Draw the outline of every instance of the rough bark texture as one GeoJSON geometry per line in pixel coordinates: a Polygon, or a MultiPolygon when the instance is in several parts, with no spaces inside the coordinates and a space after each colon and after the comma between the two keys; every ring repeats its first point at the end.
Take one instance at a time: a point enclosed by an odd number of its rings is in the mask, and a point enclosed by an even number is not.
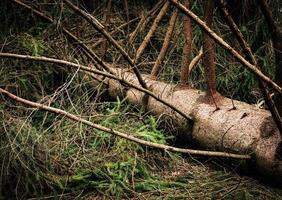
{"type": "MultiPolygon", "coordinates": [[[[181,70],[180,79],[182,84],[188,84],[189,82],[189,73],[190,75],[189,66],[191,53],[192,43],[192,26],[190,18],[188,16],[184,15],[183,18],[183,25],[184,31],[183,29],[184,38],[184,42],[182,58],[181,70]]],[[[183,5],[187,8],[189,9],[190,8],[189,4],[189,0],[184,0],[184,1],[183,5]]]]}
{"type": "MultiPolygon", "coordinates": [[[[205,71],[207,84],[208,90],[207,88],[208,94],[212,95],[217,92],[216,91],[216,80],[215,61],[215,53],[214,42],[212,38],[205,32],[203,31],[204,36],[203,37],[204,42],[203,43],[203,64],[205,67],[205,71]]],[[[212,28],[213,20],[214,2],[210,0],[206,2],[205,15],[205,21],[207,25],[211,28],[212,28]]]]}
{"type": "MultiPolygon", "coordinates": [[[[205,93],[194,89],[180,90],[176,90],[176,85],[159,82],[145,77],[146,82],[153,92],[174,105],[193,118],[193,122],[189,122],[159,102],[151,98],[148,99],[147,109],[158,116],[169,116],[174,122],[177,128],[183,132],[187,138],[191,138],[193,142],[213,150],[228,151],[243,154],[250,154],[254,155],[255,161],[255,167],[257,171],[279,180],[282,176],[282,144],[279,132],[271,116],[270,112],[242,102],[234,101],[236,109],[232,109],[232,104],[231,99],[222,97],[218,103],[221,109],[215,111],[214,106],[201,100],[205,97],[205,93]]],[[[126,88],[116,81],[108,80],[109,86],[109,94],[112,96],[126,96],[129,102],[141,105],[144,94],[134,89],[126,88]]],[[[139,84],[134,75],[116,69],[118,74],[125,79],[136,84],[139,84]]]]}

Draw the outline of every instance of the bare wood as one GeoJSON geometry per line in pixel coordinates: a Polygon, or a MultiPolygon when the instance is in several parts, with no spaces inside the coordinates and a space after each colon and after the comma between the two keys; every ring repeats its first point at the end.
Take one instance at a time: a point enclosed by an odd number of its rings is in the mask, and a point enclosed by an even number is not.
{"type": "Polygon", "coordinates": [[[170,3],[171,2],[167,1],[166,2],[155,19],[151,27],[141,44],[138,49],[136,53],[135,60],[136,63],[138,63],[138,60],[142,54],[149,43],[150,40],[153,35],[157,29],[158,26],[161,20],[166,13],[169,7],[170,3]]]}
{"type": "MultiPolygon", "coordinates": [[[[242,33],[234,21],[232,17],[229,13],[227,9],[223,0],[220,0],[219,3],[223,14],[231,30],[234,34],[236,37],[246,56],[251,62],[253,65],[258,66],[255,58],[250,47],[244,38],[243,34],[242,33]]],[[[271,97],[268,88],[267,90],[267,85],[262,80],[258,79],[260,89],[263,95],[265,101],[268,107],[277,126],[282,137],[282,122],[281,117],[274,102],[271,97]]]]}
{"type": "Polygon", "coordinates": [[[152,69],[151,74],[153,77],[157,77],[159,73],[164,60],[166,54],[170,44],[171,38],[172,38],[175,25],[177,18],[178,13],[178,9],[175,9],[170,19],[166,34],[164,40],[162,47],[160,52],[152,69]]]}
{"type": "MultiPolygon", "coordinates": [[[[124,79],[124,78],[121,73],[116,73],[112,74],[95,69],[87,67],[83,65],[78,64],[62,60],[51,58],[40,56],[42,57],[34,56],[24,55],[8,53],[1,53],[0,51],[0,57],[10,58],[14,58],[27,60],[40,61],[45,62],[54,63],[65,66],[83,70],[84,71],[91,72],[98,75],[104,76],[111,79],[119,81],[121,84],[125,84],[139,91],[143,92],[149,96],[169,107],[180,115],[185,119],[189,121],[190,119],[191,121],[191,117],[187,115],[179,109],[167,101],[163,99],[149,90],[134,84],[124,79]]],[[[99,60],[102,62],[104,61],[99,60]]]]}
{"type": "Polygon", "coordinates": [[[195,67],[202,57],[203,55],[203,48],[201,47],[199,52],[198,55],[193,58],[189,65],[189,71],[191,74],[192,69],[195,67]]]}
{"type": "Polygon", "coordinates": [[[148,89],[148,88],[141,75],[139,71],[134,62],[126,52],[111,35],[107,32],[102,24],[93,16],[85,12],[76,6],[68,0],[63,0],[70,8],[81,16],[85,19],[104,36],[108,39],[107,40],[117,48],[123,56],[128,62],[132,68],[140,84],[143,88],[148,89]]]}
{"type": "Polygon", "coordinates": [[[99,125],[72,114],[66,111],[61,109],[55,108],[38,103],[27,100],[17,96],[1,88],[0,89],[0,94],[4,95],[16,101],[25,105],[57,114],[68,118],[74,121],[80,122],[86,125],[105,132],[122,138],[139,144],[167,151],[196,155],[208,156],[223,157],[239,159],[248,159],[252,158],[248,155],[242,155],[222,152],[208,151],[188,149],[178,148],[172,146],[160,144],[148,141],[134,137],[133,134],[124,133],[116,130],[99,125]]]}
{"type": "MultiPolygon", "coordinates": [[[[184,15],[183,18],[183,26],[184,30],[183,31],[184,43],[182,57],[181,70],[180,75],[180,79],[181,83],[185,85],[189,83],[189,79],[190,75],[189,66],[191,53],[192,45],[192,26],[190,18],[188,16],[184,15]]],[[[189,0],[184,0],[184,4],[183,5],[188,8],[190,7],[189,2],[189,0]]]]}
{"type": "Polygon", "coordinates": [[[203,21],[196,15],[190,10],[188,9],[182,4],[177,0],[168,0],[171,2],[186,15],[188,16],[203,28],[216,42],[224,48],[236,58],[239,62],[245,66],[252,72],[264,81],[271,86],[277,91],[282,94],[282,88],[273,81],[268,77],[261,72],[257,67],[249,62],[243,57],[233,48],[227,43],[219,36],[207,26],[205,22],[203,21]]]}

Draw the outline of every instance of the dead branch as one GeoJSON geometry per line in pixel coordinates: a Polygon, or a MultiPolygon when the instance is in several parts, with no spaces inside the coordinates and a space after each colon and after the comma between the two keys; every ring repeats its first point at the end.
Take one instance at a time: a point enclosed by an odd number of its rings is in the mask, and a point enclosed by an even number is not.
{"type": "Polygon", "coordinates": [[[152,69],[151,74],[153,77],[157,77],[161,68],[161,64],[162,65],[166,54],[170,44],[171,38],[172,38],[175,25],[177,18],[178,13],[178,9],[175,9],[170,19],[166,34],[164,39],[162,47],[160,52],[152,69]]]}
{"type": "Polygon", "coordinates": [[[148,13],[146,16],[141,17],[141,19],[135,29],[130,35],[129,40],[130,43],[134,42],[135,39],[139,32],[143,31],[145,27],[149,21],[149,20],[163,5],[164,1],[159,1],[148,13]]]}
{"type": "Polygon", "coordinates": [[[78,68],[81,70],[89,72],[109,78],[115,80],[119,81],[121,84],[125,84],[139,91],[143,92],[149,96],[162,103],[170,108],[179,114],[187,120],[191,120],[191,117],[186,115],[186,114],[176,107],[172,105],[172,104],[156,95],[152,92],[151,91],[125,80],[121,73],[115,73],[116,75],[105,72],[95,69],[87,67],[83,65],[78,64],[62,60],[51,58],[40,56],[42,57],[34,56],[24,55],[8,53],[4,53],[0,52],[0,57],[11,58],[13,58],[27,60],[39,61],[53,63],[66,66],[72,67],[77,69],[78,68]]]}
{"type": "Polygon", "coordinates": [[[153,35],[157,29],[158,27],[158,25],[163,17],[166,13],[169,7],[170,3],[168,0],[164,5],[155,19],[150,29],[147,34],[143,40],[136,53],[135,60],[136,63],[138,63],[138,60],[142,54],[149,43],[150,40],[153,35]]]}
{"type": "Polygon", "coordinates": [[[9,98],[14,100],[25,105],[57,114],[68,118],[74,121],[80,122],[86,125],[94,128],[108,133],[122,138],[139,144],[154,148],[161,149],[165,151],[168,151],[188,154],[193,155],[212,156],[219,157],[223,157],[239,159],[249,159],[252,158],[248,155],[243,155],[221,152],[216,152],[199,150],[187,149],[178,148],[167,145],[160,144],[148,141],[134,137],[133,134],[130,134],[117,131],[111,128],[109,128],[99,125],[72,114],[66,111],[61,109],[55,108],[38,103],[27,100],[19,97],[1,88],[0,89],[0,94],[2,94],[9,98]]]}
{"type": "Polygon", "coordinates": [[[63,0],[71,9],[89,22],[95,28],[112,44],[118,49],[123,56],[128,62],[132,68],[140,84],[143,88],[148,89],[148,88],[141,75],[139,71],[134,62],[126,52],[111,35],[107,32],[102,24],[93,16],[87,13],[76,6],[68,0],[63,0]]]}
{"type": "MultiPolygon", "coordinates": [[[[127,43],[131,44],[136,40],[138,33],[142,32],[145,28],[145,27],[149,21],[155,14],[163,5],[164,4],[164,0],[160,0],[162,1],[158,1],[158,3],[150,10],[146,16],[142,13],[140,18],[141,18],[135,29],[132,33],[129,34],[129,42],[127,43]]],[[[121,56],[119,56],[116,61],[118,63],[121,58],[121,56]]],[[[139,63],[138,64],[139,66],[139,63]]]]}
{"type": "Polygon", "coordinates": [[[239,62],[245,66],[252,72],[257,75],[257,77],[261,79],[271,86],[277,91],[282,94],[282,88],[273,81],[268,77],[261,72],[257,67],[249,62],[243,57],[233,48],[212,30],[208,27],[204,21],[203,21],[196,15],[190,10],[188,9],[182,4],[177,0],[168,0],[171,2],[186,15],[188,16],[204,29],[206,32],[208,34],[220,45],[235,57],[239,62]]]}
{"type": "Polygon", "coordinates": [[[202,57],[203,55],[203,48],[201,47],[199,52],[198,55],[193,58],[189,65],[189,72],[191,72],[194,67],[195,67],[202,57]]]}
{"type": "MultiPolygon", "coordinates": [[[[137,17],[133,19],[128,22],[125,23],[116,28],[114,29],[116,30],[111,31],[110,34],[113,35],[117,33],[119,31],[126,26],[128,26],[132,23],[138,20],[139,19],[141,18],[139,17],[137,17]]],[[[101,38],[94,44],[90,46],[94,49],[98,46],[104,41],[103,38],[101,38]]]]}
{"type": "MultiPolygon", "coordinates": [[[[189,79],[190,75],[189,66],[191,53],[192,45],[192,26],[190,18],[185,15],[183,17],[183,26],[184,30],[183,31],[184,43],[182,57],[181,69],[180,78],[181,83],[185,85],[189,83],[189,79]]],[[[190,6],[189,0],[184,0],[184,3],[185,7],[189,8],[190,6]]]]}
{"type": "MultiPolygon", "coordinates": [[[[251,49],[245,39],[242,33],[234,21],[232,17],[229,13],[227,9],[223,0],[220,0],[219,3],[220,7],[228,25],[238,41],[244,52],[246,56],[250,61],[253,65],[258,66],[254,55],[253,54],[251,49]]],[[[267,86],[262,80],[258,79],[260,89],[263,95],[265,101],[268,107],[277,126],[282,137],[282,121],[279,113],[269,93],[269,89],[268,91],[267,86]]]]}

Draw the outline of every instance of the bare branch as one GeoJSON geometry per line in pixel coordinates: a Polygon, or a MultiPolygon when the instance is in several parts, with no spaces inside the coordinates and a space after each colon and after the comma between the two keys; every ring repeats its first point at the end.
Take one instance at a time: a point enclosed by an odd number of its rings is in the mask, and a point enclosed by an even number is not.
{"type": "MultiPolygon", "coordinates": [[[[216,76],[215,55],[215,43],[213,39],[204,31],[203,32],[203,63],[205,70],[205,74],[207,85],[207,94],[212,96],[212,99],[214,94],[216,94],[216,76]]],[[[213,26],[213,19],[214,5],[214,1],[207,1],[206,0],[204,21],[205,21],[208,27],[212,28],[213,26]]]]}
{"type": "Polygon", "coordinates": [[[164,5],[155,19],[149,31],[142,42],[138,49],[136,53],[135,60],[136,63],[138,63],[138,60],[142,54],[149,43],[150,40],[153,35],[157,29],[158,25],[163,17],[166,13],[169,7],[170,3],[168,0],[164,5]]]}
{"type": "MultiPolygon", "coordinates": [[[[189,79],[190,75],[189,66],[191,53],[192,45],[192,26],[190,18],[185,15],[183,17],[183,25],[184,29],[183,31],[184,43],[182,57],[181,69],[180,78],[181,83],[184,84],[184,85],[189,83],[189,79]]],[[[188,9],[189,7],[189,0],[184,0],[184,4],[188,9]]]]}
{"type": "Polygon", "coordinates": [[[107,32],[102,24],[93,16],[85,12],[76,6],[68,0],[63,0],[70,8],[81,16],[85,19],[105,37],[110,42],[116,47],[128,62],[132,68],[140,84],[143,88],[148,89],[148,88],[141,75],[139,71],[134,62],[126,52],[111,35],[107,32]]]}
{"type": "Polygon", "coordinates": [[[171,38],[172,38],[175,25],[177,18],[178,13],[178,9],[175,9],[175,10],[172,15],[170,20],[169,23],[165,37],[163,43],[163,45],[155,63],[152,69],[151,74],[153,77],[157,77],[161,68],[161,66],[163,62],[168,49],[170,44],[171,38]]]}
{"type": "MultiPolygon", "coordinates": [[[[112,0],[107,0],[106,5],[104,12],[103,20],[106,32],[107,30],[108,32],[108,27],[110,22],[111,16],[112,4],[112,0]]],[[[105,38],[104,37],[101,45],[100,55],[102,59],[103,59],[106,53],[107,49],[107,39],[105,38]]]]}

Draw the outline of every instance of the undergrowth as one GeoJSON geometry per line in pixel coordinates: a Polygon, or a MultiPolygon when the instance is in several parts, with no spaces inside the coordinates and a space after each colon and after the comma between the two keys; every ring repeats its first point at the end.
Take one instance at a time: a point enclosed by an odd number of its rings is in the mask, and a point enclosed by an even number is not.
{"type": "MultiPolygon", "coordinates": [[[[149,148],[69,120],[63,116],[25,107],[0,95],[0,199],[158,199],[281,199],[281,190],[268,187],[249,177],[236,174],[233,167],[211,159],[211,161],[149,148]]],[[[65,110],[95,123],[134,135],[145,140],[162,144],[174,144],[175,138],[171,132],[161,128],[159,119],[137,106],[128,104],[126,99],[110,98],[103,84],[93,87],[92,79],[87,75],[75,70],[67,70],[60,66],[50,64],[8,59],[0,59],[0,87],[27,99],[65,110]]],[[[5,10],[4,23],[5,28],[0,33],[1,51],[60,58],[86,64],[90,62],[84,55],[80,48],[69,42],[61,32],[60,25],[65,25],[76,33],[90,46],[101,37],[93,28],[69,11],[61,11],[57,4],[38,4],[49,14],[57,19],[57,24],[48,24],[37,19],[30,13],[4,1],[7,5],[0,7],[5,10]],[[16,8],[9,17],[6,11],[11,7],[16,8]],[[19,16],[22,28],[15,21],[19,16]]],[[[254,77],[222,49],[217,48],[217,71],[218,75],[217,88],[223,95],[254,103],[261,97],[254,77]]],[[[175,83],[179,82],[179,71],[182,53],[183,37],[180,33],[183,24],[178,21],[174,38],[165,62],[161,79],[175,83]]],[[[165,33],[168,17],[167,15],[142,58],[146,61],[152,61],[156,58],[165,33]]],[[[270,42],[268,41],[255,52],[266,72],[273,75],[272,65],[273,55],[270,42]]],[[[204,70],[201,61],[193,71],[191,81],[196,88],[205,89],[204,70]]],[[[193,57],[201,47],[201,29],[194,25],[193,57]]],[[[125,22],[124,12],[119,11],[117,5],[111,24],[113,29],[125,22]]],[[[141,8],[146,9],[151,6],[149,1],[144,4],[133,1],[128,1],[134,8],[130,17],[136,17],[141,8]]],[[[148,28],[139,35],[135,44],[128,44],[127,48],[132,51],[138,47],[148,28]]],[[[120,56],[113,47],[109,47],[106,58],[111,61],[120,56]]],[[[122,43],[128,39],[124,30],[120,30],[114,37],[122,43]]],[[[192,9],[201,16],[204,11],[197,0],[192,5],[192,9]]],[[[102,18],[100,3],[92,13],[99,18],[102,18]]],[[[224,37],[231,37],[228,31],[218,25],[224,37]]],[[[254,41],[255,35],[246,35],[249,41],[254,41]]],[[[147,73],[150,67],[146,66],[140,70],[147,73]]],[[[126,65],[122,59],[117,64],[126,65]]],[[[132,31],[137,23],[128,28],[132,31]]],[[[248,33],[243,26],[242,33],[248,33]]],[[[120,0],[115,4],[122,5],[120,0]]],[[[264,23],[260,21],[257,26],[264,23]]]]}

